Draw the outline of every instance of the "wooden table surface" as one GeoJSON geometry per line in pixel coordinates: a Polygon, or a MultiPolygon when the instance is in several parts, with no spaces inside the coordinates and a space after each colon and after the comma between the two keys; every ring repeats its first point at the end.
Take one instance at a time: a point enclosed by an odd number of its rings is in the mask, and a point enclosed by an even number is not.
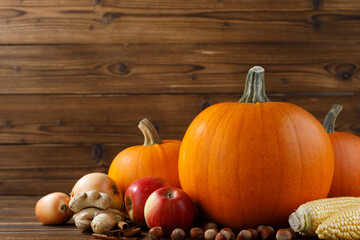
{"type": "Polygon", "coordinates": [[[62,226],[45,226],[36,219],[34,211],[35,204],[40,197],[12,196],[0,196],[0,240],[9,239],[10,240],[27,239],[33,239],[31,240],[44,239],[69,240],[69,239],[80,240],[90,240],[95,239],[90,235],[82,234],[75,226],[72,222],[62,226]]]}
{"type": "MultiPolygon", "coordinates": [[[[42,240],[46,239],[59,240],[95,240],[90,234],[84,234],[76,228],[73,222],[71,221],[65,225],[59,226],[46,226],[39,222],[35,217],[34,208],[37,201],[41,197],[35,196],[0,196],[0,240],[12,240],[27,239],[36,240],[40,239],[42,240]]],[[[315,240],[318,238],[297,238],[300,239],[310,239],[315,240]]]]}

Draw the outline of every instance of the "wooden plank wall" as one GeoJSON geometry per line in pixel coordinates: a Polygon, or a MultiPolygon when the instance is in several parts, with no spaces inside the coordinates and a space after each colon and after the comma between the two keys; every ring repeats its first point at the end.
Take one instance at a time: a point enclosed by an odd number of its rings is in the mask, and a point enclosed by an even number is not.
{"type": "Polygon", "coordinates": [[[137,127],[137,122],[146,116],[155,123],[163,139],[181,139],[188,125],[201,110],[212,104],[223,101],[237,101],[241,95],[247,70],[254,65],[262,65],[266,70],[266,85],[269,97],[274,101],[287,101],[300,105],[312,113],[321,121],[332,104],[339,103],[345,105],[337,124],[337,129],[360,135],[360,1],[344,0],[198,0],[184,1],[162,0],[56,0],[1,0],[0,5],[0,195],[40,195],[55,191],[69,192],[77,179],[88,172],[97,171],[106,172],[113,157],[125,147],[142,143],[142,136],[137,127]]]}

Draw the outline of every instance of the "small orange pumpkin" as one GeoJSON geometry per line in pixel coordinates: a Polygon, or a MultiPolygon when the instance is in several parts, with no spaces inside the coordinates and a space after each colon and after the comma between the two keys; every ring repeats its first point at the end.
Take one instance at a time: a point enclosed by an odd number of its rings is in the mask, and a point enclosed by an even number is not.
{"type": "Polygon", "coordinates": [[[333,180],[329,194],[329,197],[349,196],[353,196],[360,197],[360,138],[350,133],[342,132],[335,131],[335,122],[337,117],[342,110],[342,106],[338,104],[334,104],[327,114],[324,121],[323,125],[326,130],[327,131],[333,146],[334,151],[335,165],[333,180]]]}
{"type": "Polygon", "coordinates": [[[154,176],[160,177],[168,181],[171,186],[180,187],[180,184],[178,174],[178,157],[181,141],[175,140],[161,140],[156,130],[150,121],[146,119],[141,120],[138,126],[144,135],[144,145],[132,146],[122,151],[115,157],[110,166],[108,174],[117,184],[122,193],[124,194],[128,186],[136,180],[143,177],[154,176]]]}
{"type": "Polygon", "coordinates": [[[325,130],[315,117],[300,107],[287,102],[270,102],[265,93],[264,69],[260,67],[253,67],[249,71],[246,81],[244,94],[239,102],[225,102],[212,105],[199,114],[189,126],[183,139],[179,155],[179,176],[181,185],[184,191],[188,193],[203,213],[212,220],[235,230],[255,227],[261,224],[276,226],[287,225],[288,216],[301,204],[313,200],[326,197],[329,191],[333,175],[334,165],[333,149],[329,138],[325,130]]]}

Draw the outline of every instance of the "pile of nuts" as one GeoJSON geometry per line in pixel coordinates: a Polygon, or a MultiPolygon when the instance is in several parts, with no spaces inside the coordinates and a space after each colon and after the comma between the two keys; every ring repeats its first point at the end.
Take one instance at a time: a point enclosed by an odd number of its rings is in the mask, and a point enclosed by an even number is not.
{"type": "MultiPolygon", "coordinates": [[[[293,240],[298,237],[292,228],[285,228],[275,231],[273,227],[261,225],[254,229],[241,230],[236,237],[235,233],[229,228],[222,228],[219,232],[217,224],[213,223],[207,223],[202,228],[198,227],[193,227],[188,234],[182,229],[178,228],[174,229],[170,236],[172,240],[276,240],[293,240]]],[[[103,234],[93,233],[92,236],[97,239],[127,240],[136,240],[140,239],[145,240],[154,240],[167,239],[164,235],[161,227],[153,227],[146,233],[142,232],[140,228],[134,227],[130,227],[131,221],[119,222],[118,226],[119,229],[109,231],[103,234]]]]}
{"type": "MultiPolygon", "coordinates": [[[[280,229],[276,231],[270,226],[265,226],[261,225],[254,229],[241,230],[236,237],[235,233],[229,228],[223,228],[218,232],[218,226],[214,223],[206,223],[202,228],[198,227],[195,227],[190,230],[188,235],[183,229],[178,228],[174,229],[171,235],[171,240],[232,240],[274,240],[272,239],[281,240],[293,240],[297,238],[297,236],[295,232],[292,228],[280,229]]],[[[163,233],[161,227],[155,227],[150,229],[146,238],[149,238],[146,240],[159,240],[163,237],[163,233]]]]}

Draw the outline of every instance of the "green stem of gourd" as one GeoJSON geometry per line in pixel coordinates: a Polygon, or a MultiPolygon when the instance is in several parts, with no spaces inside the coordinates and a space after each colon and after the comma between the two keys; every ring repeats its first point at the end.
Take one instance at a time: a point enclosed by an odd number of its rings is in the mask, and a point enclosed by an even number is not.
{"type": "Polygon", "coordinates": [[[243,95],[239,101],[239,102],[246,103],[254,103],[258,102],[263,103],[268,102],[270,101],[265,92],[265,83],[264,74],[265,70],[262,67],[258,66],[253,66],[248,72],[245,84],[245,87],[243,95]]]}
{"type": "Polygon", "coordinates": [[[323,125],[325,129],[328,133],[332,133],[335,132],[335,122],[337,117],[341,111],[343,107],[343,106],[338,104],[334,104],[327,114],[324,120],[324,121],[323,125]]]}
{"type": "Polygon", "coordinates": [[[161,140],[155,128],[151,122],[146,118],[144,118],[144,119],[140,121],[138,126],[139,128],[142,132],[144,136],[144,146],[150,146],[156,144],[161,144],[162,141],[161,140]]]}

